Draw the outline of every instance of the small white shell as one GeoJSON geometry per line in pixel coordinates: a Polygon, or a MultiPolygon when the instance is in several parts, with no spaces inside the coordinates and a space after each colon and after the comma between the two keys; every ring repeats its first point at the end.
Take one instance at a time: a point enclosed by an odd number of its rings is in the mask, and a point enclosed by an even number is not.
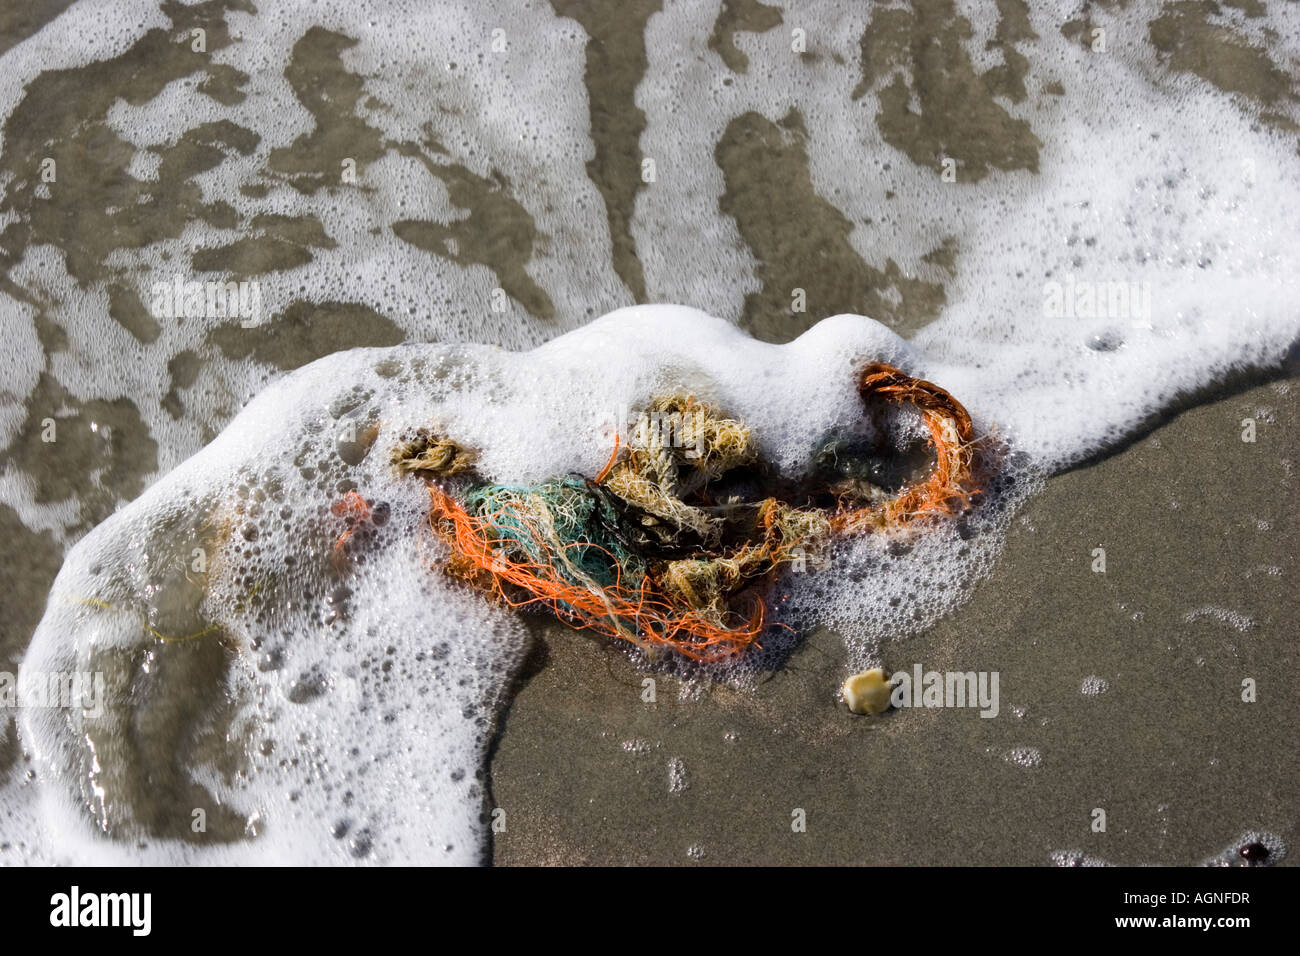
{"type": "Polygon", "coordinates": [[[883,669],[875,668],[850,676],[842,685],[842,695],[851,712],[855,714],[882,713],[890,708],[891,687],[883,669]]]}

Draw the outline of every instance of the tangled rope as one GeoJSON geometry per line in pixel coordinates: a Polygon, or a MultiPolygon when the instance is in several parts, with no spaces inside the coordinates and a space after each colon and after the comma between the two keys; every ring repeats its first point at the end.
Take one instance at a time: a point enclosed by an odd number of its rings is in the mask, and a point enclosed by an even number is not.
{"type": "Polygon", "coordinates": [[[475,483],[455,496],[441,480],[472,472],[473,454],[448,439],[424,435],[399,447],[393,459],[399,469],[425,476],[431,501],[430,524],[452,549],[446,570],[516,607],[539,606],[572,625],[626,641],[653,655],[666,648],[694,661],[716,661],[737,655],[757,644],[767,617],[766,593],[780,569],[824,548],[833,536],[904,527],[921,519],[962,512],[980,491],[973,477],[977,443],[969,414],[946,390],[880,362],[862,370],[857,388],[865,403],[917,409],[934,458],[922,480],[906,482],[892,494],[862,482],[822,483],[790,482],[763,472],[751,429],[688,396],[662,396],[643,412],[625,444],[617,437],[611,459],[594,480],[575,475],[532,486],[475,483]],[[778,493],[747,501],[718,487],[728,476],[754,470],[760,486],[778,493]],[[808,504],[829,497],[833,505],[808,504]]]}

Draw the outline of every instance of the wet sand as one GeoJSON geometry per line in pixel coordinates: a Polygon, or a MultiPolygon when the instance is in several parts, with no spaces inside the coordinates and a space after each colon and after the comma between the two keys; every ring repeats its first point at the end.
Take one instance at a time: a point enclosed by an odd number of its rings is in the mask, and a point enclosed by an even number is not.
{"type": "Polygon", "coordinates": [[[985,720],[973,710],[894,710],[880,717],[850,715],[834,692],[845,675],[842,646],[832,633],[812,633],[782,669],[751,691],[693,686],[656,674],[657,703],[642,703],[642,673],[617,650],[555,627],[547,630],[540,665],[514,699],[492,765],[492,796],[507,813],[506,831],[495,836],[494,861],[503,864],[1049,864],[1053,852],[1076,850],[1114,864],[1195,864],[1219,853],[1250,830],[1269,831],[1295,848],[1300,759],[1295,746],[1300,670],[1295,644],[1299,527],[1295,507],[1300,378],[1292,374],[1185,411],[1102,460],[1052,478],[1016,517],[1000,562],[968,604],[927,632],[884,648],[887,668],[1000,672],[1001,714],[985,720]],[[1244,630],[1197,611],[1209,606],[1242,615],[1244,630]],[[1258,419],[1256,443],[1240,441],[1242,418],[1258,419]],[[1080,691],[1089,676],[1105,680],[1108,689],[1092,697],[1080,691]],[[1243,678],[1258,682],[1258,702],[1241,701],[1243,678]],[[669,789],[672,762],[684,769],[685,790],[669,789]],[[1096,546],[1106,548],[1106,573],[1092,572],[1096,546]],[[791,831],[794,809],[806,810],[807,832],[791,831]],[[1095,807],[1106,810],[1106,832],[1092,832],[1095,807]]]}
{"type": "MultiPolygon", "coordinates": [[[[491,802],[507,812],[491,851],[496,863],[714,863],[1047,864],[1055,850],[1078,850],[1114,863],[1195,863],[1219,852],[1248,830],[1270,830],[1295,848],[1297,767],[1296,553],[1300,538],[1295,506],[1300,379],[1294,367],[1223,396],[1205,397],[1100,460],[1055,477],[1019,513],[1000,561],[967,605],[928,631],[884,648],[888,668],[999,671],[1002,713],[986,721],[972,711],[896,711],[880,717],[852,717],[836,699],[845,657],[835,634],[811,633],[783,667],[749,691],[656,676],[657,702],[642,702],[642,672],[618,648],[548,625],[504,722],[490,767],[491,802]],[[1239,440],[1244,417],[1260,421],[1254,445],[1239,440]],[[1242,679],[1258,681],[1258,702],[1241,702],[1242,679]],[[1107,572],[1091,571],[1095,547],[1106,548],[1107,572]],[[1090,676],[1108,685],[1095,697],[1080,692],[1090,676]],[[1106,810],[1106,832],[1092,832],[1093,809],[1106,810]],[[806,812],[806,832],[791,832],[794,810],[806,812]]],[[[918,254],[937,267],[924,279],[902,276],[879,232],[868,262],[846,240],[852,225],[813,187],[796,111],[784,117],[736,116],[714,152],[726,186],[721,205],[756,260],[761,288],[728,315],[762,338],[787,341],[818,317],[846,310],[878,315],[906,335],[941,313],[956,251],[940,236],[918,254]],[[809,286],[809,313],[775,319],[792,285],[809,286]],[[771,208],[770,181],[787,184],[790,202],[771,208]]],[[[7,502],[0,503],[0,669],[13,669],[32,634],[64,549],[156,476],[159,451],[129,400],[76,402],[47,374],[31,394],[14,396],[31,426],[0,455],[52,500],[72,502],[62,535],[27,529],[7,502]],[[38,444],[39,422],[56,413],[64,430],[56,450],[38,444]],[[88,455],[107,464],[95,477],[73,466],[88,455]],[[91,418],[113,423],[112,443],[87,428],[91,418]]],[[[591,176],[606,204],[615,269],[627,288],[624,299],[553,303],[523,272],[535,253],[536,227],[509,192],[449,161],[430,166],[468,213],[448,227],[458,244],[449,268],[485,264],[529,315],[600,313],[646,295],[630,225],[640,181],[611,158],[634,150],[645,121],[633,98],[646,66],[640,26],[660,5],[638,1],[620,21],[581,3],[554,2],[590,34],[591,176]]],[[[995,102],[1024,96],[1024,66],[1001,72],[976,93],[930,102],[921,129],[905,133],[879,118],[893,146],[917,163],[943,149],[983,172],[1036,169],[1038,141],[995,102]]],[[[318,136],[273,155],[271,167],[306,192],[345,150],[368,158],[397,148],[352,115],[363,84],[342,64],[348,38],[315,31],[299,40],[287,78],[303,102],[322,80],[346,98],[314,104],[318,136]]],[[[254,336],[215,329],[206,345],[229,358],[287,370],[335,349],[399,340],[401,328],[362,304],[293,302],[254,336]]],[[[1206,18],[1199,4],[1162,13],[1152,35],[1174,66],[1255,100],[1267,121],[1294,81],[1206,18]]],[[[77,279],[88,284],[120,280],[107,264],[120,241],[104,209],[132,156],[109,150],[104,180],[85,183],[69,214],[39,219],[20,243],[76,251],[77,279]]],[[[267,234],[219,250],[231,279],[289,268],[320,245],[317,220],[255,224],[267,234]]],[[[50,97],[61,112],[21,116],[9,132],[39,140],[36,120],[64,123],[69,157],[86,149],[108,103],[75,75],[69,84],[90,91],[84,99],[50,97]]],[[[228,420],[239,408],[194,408],[201,354],[171,356],[164,408],[172,417],[228,420]]],[[[897,45],[873,50],[878,61],[907,57],[912,35],[959,36],[950,5],[935,1],[898,14],[897,45]]],[[[733,31],[773,29],[778,21],[765,5],[728,1],[710,44],[740,73],[733,31]]],[[[55,0],[0,12],[0,52],[30,36],[68,4],[55,0]]],[[[183,199],[212,143],[183,137],[163,168],[183,199]]],[[[143,45],[118,65],[150,90],[194,68],[158,59],[143,45]]],[[[447,233],[420,222],[394,225],[394,235],[437,256],[450,250],[447,233]]],[[[36,327],[47,359],[68,347],[61,314],[39,310],[36,327]]],[[[998,40],[1013,63],[1016,43],[1027,40],[1019,3],[1006,2],[998,40]]],[[[957,43],[958,61],[928,64],[960,88],[972,87],[973,65],[957,43]]],[[[112,316],[145,345],[159,332],[127,304],[112,316]]],[[[0,775],[21,761],[11,721],[0,717],[0,775]]],[[[182,202],[159,213],[159,228],[181,230],[190,212],[182,202]]],[[[225,71],[206,80],[234,102],[240,81],[225,71]]],[[[34,164],[5,143],[15,170],[34,164]]],[[[6,271],[25,249],[14,246],[0,260],[6,271]]],[[[24,290],[0,283],[0,291],[26,302],[24,290]]],[[[229,130],[229,149],[244,149],[238,130],[229,130]]],[[[1085,38],[1087,21],[1061,27],[1085,38]]]]}

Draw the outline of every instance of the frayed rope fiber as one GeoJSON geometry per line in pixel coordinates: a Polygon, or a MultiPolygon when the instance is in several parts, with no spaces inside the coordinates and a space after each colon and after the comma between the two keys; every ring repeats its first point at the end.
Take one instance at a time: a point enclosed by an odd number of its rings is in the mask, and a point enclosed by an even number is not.
{"type": "Polygon", "coordinates": [[[431,501],[430,525],[452,548],[446,570],[516,607],[541,606],[569,624],[629,642],[652,655],[666,649],[691,660],[709,662],[732,658],[757,645],[768,615],[767,593],[781,568],[823,551],[831,537],[906,527],[923,519],[958,514],[970,507],[980,490],[973,476],[977,442],[969,414],[946,390],[879,362],[861,372],[857,389],[865,402],[916,408],[934,456],[926,475],[889,493],[863,483],[791,483],[763,473],[751,429],[687,395],[654,399],[625,441],[618,436],[609,462],[595,479],[569,475],[536,485],[470,484],[454,494],[441,482],[457,474],[461,485],[472,477],[474,456],[450,440],[423,435],[396,450],[396,467],[425,476],[431,501]],[[747,501],[725,493],[727,477],[753,471],[765,496],[747,501]],[[831,503],[792,505],[786,498],[831,503]]]}

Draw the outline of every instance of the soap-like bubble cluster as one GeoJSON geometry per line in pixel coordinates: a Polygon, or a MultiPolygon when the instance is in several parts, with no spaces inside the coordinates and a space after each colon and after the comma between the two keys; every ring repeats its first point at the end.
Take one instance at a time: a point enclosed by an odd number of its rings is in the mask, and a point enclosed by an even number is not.
{"type": "MultiPolygon", "coordinates": [[[[430,505],[423,480],[393,468],[393,453],[419,429],[431,429],[476,452],[476,467],[487,481],[527,483],[572,472],[594,476],[608,458],[626,415],[666,391],[687,390],[752,427],[764,460],[788,476],[803,474],[825,437],[864,419],[857,372],[872,360],[916,366],[923,358],[878,322],[851,315],[828,320],[787,346],[756,342],[719,320],[682,307],[640,307],[621,311],[527,353],[471,346],[412,346],[338,353],[284,378],[259,395],[218,439],[84,539],[66,561],[23,667],[38,672],[104,672],[109,700],[101,716],[74,710],[27,710],[24,736],[49,797],[58,854],[84,855],[94,824],[164,860],[473,861],[483,847],[483,760],[499,705],[527,645],[519,617],[443,574],[448,551],[427,523],[430,505]],[[176,758],[178,748],[183,766],[159,793],[142,786],[141,771],[176,758]],[[175,714],[186,733],[126,734],[154,712],[175,714]],[[186,832],[193,811],[203,809],[209,829],[186,832]]],[[[831,622],[849,636],[854,664],[887,636],[916,629],[953,605],[991,559],[1015,491],[990,489],[989,514],[910,535],[855,542],[826,566],[782,579],[791,596],[779,613],[795,629],[831,622]]],[[[738,679],[757,665],[744,659],[731,669],[738,679]]]]}
{"type": "MultiPolygon", "coordinates": [[[[432,428],[476,449],[486,478],[523,483],[600,470],[626,417],[660,393],[689,392],[746,421],[773,467],[797,475],[824,437],[861,420],[854,373],[867,361],[885,361],[946,387],[1006,451],[977,510],[914,535],[875,535],[838,543],[826,566],[782,577],[776,617],[796,630],[828,625],[846,637],[846,669],[878,664],[881,641],[918,630],[957,605],[995,559],[1014,508],[1049,473],[1124,438],[1174,401],[1233,371],[1277,362],[1295,342],[1300,172],[1290,134],[1255,117],[1239,98],[1161,64],[1144,38],[1149,10],[1092,10],[1119,43],[1103,61],[1061,32],[1055,11],[1032,9],[1027,97],[998,107],[1033,128],[1036,163],[950,184],[885,138],[876,120],[881,81],[867,82],[858,47],[880,7],[824,1],[786,12],[782,29],[734,36],[749,69],[732,71],[704,43],[717,13],[707,5],[670,4],[645,27],[647,69],[635,93],[647,125],[637,145],[659,171],[624,211],[651,301],[687,301],[736,321],[751,294],[815,284],[819,276],[782,273],[783,238],[744,231],[733,211],[765,202],[764,189],[724,170],[718,148],[731,129],[767,131],[805,160],[809,191],[832,208],[848,271],[870,268],[942,287],[942,309],[908,341],[868,318],[837,315],[784,346],[763,345],[692,309],[641,306],[586,324],[629,296],[616,264],[606,201],[587,174],[592,142],[584,29],[541,2],[513,6],[505,24],[492,4],[321,3],[223,15],[236,41],[211,57],[248,75],[241,99],[196,95],[190,76],[139,102],[118,97],[105,121],[135,151],[129,174],[147,183],[160,175],[157,157],[199,124],[225,122],[255,133],[256,145],[193,177],[205,202],[229,203],[241,224],[263,215],[318,220],[333,244],[312,248],[310,262],[259,276],[265,312],[342,302],[370,307],[408,340],[444,343],[334,354],[291,375],[213,347],[214,318],[165,323],[147,346],[110,318],[108,289],[73,278],[55,245],[32,243],[8,275],[61,321],[67,348],[46,356],[33,304],[12,302],[0,358],[8,390],[24,397],[46,373],[80,399],[130,397],[158,448],[159,482],[76,545],[59,577],[23,670],[104,673],[109,693],[103,713],[25,708],[19,757],[5,773],[0,838],[27,861],[469,862],[485,852],[484,760],[496,716],[527,643],[519,618],[444,577],[421,482],[394,472],[387,455],[404,437],[432,428]],[[303,191],[264,175],[271,155],[317,127],[285,73],[298,42],[321,28],[350,39],[338,58],[363,89],[356,111],[380,151],[353,188],[303,191]],[[483,262],[460,263],[394,238],[400,219],[453,224],[468,214],[411,144],[447,176],[478,176],[521,209],[537,236],[522,273],[556,309],[488,308],[500,275],[483,262]],[[182,355],[202,355],[179,416],[166,407],[161,384],[182,355]],[[792,30],[808,33],[807,55],[791,55],[792,30]]],[[[0,113],[8,117],[41,72],[106,60],[170,21],[155,2],[77,5],[6,54],[0,113]]],[[[196,219],[177,236],[114,252],[112,262],[142,295],[233,235],[196,219]]],[[[67,503],[38,503],[29,482],[7,471],[0,489],[32,528],[70,526],[67,503]]],[[[1252,22],[1226,11],[1251,40],[1294,59],[1298,31],[1279,13],[1252,22]]],[[[980,72],[998,65],[993,14],[965,6],[974,34],[963,46],[980,72]]],[[[718,676],[743,678],[790,647],[775,633],[759,657],[718,676]]],[[[0,436],[11,441],[25,418],[20,401],[0,409],[0,436]]]]}

